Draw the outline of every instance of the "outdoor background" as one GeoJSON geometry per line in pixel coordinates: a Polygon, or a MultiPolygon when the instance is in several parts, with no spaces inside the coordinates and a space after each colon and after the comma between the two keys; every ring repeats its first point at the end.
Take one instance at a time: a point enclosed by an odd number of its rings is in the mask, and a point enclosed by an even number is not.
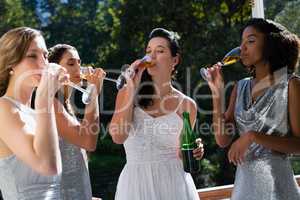
{"type": "MultiPolygon", "coordinates": [[[[101,67],[108,71],[107,77],[116,77],[118,73],[111,73],[115,70],[119,70],[121,65],[125,63],[130,63],[144,54],[144,49],[148,34],[153,28],[160,27],[175,31],[181,36],[180,42],[183,49],[183,62],[180,67],[177,79],[182,91],[196,100],[199,107],[196,131],[203,140],[205,145],[205,154],[201,164],[202,168],[200,173],[193,177],[197,188],[202,188],[233,183],[235,168],[229,164],[226,158],[226,149],[221,149],[217,147],[213,138],[213,133],[209,131],[203,131],[201,124],[210,124],[211,116],[207,111],[211,110],[211,102],[210,91],[199,75],[199,69],[208,64],[212,64],[222,59],[225,53],[239,44],[242,25],[251,17],[251,8],[248,0],[84,0],[0,0],[0,35],[12,28],[19,26],[27,26],[43,30],[48,48],[58,43],[66,43],[75,46],[78,50],[83,63],[101,67]]],[[[117,91],[113,84],[105,81],[101,102],[101,124],[102,128],[97,150],[90,154],[90,173],[94,196],[101,197],[105,200],[113,199],[119,174],[126,161],[123,146],[114,144],[106,129],[112,115],[117,91]]],[[[264,0],[266,18],[273,19],[283,24],[294,32],[300,35],[300,0],[295,1],[279,0],[264,0]]],[[[248,75],[239,64],[224,69],[225,82],[231,83],[248,75]]],[[[300,163],[295,156],[293,163],[296,174],[300,174],[300,163]]],[[[230,86],[225,95],[230,95],[230,86]]]]}

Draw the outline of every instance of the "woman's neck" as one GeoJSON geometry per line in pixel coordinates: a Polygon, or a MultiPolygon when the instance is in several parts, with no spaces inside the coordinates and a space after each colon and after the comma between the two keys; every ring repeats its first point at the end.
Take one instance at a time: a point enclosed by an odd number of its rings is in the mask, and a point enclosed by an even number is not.
{"type": "Polygon", "coordinates": [[[268,79],[272,76],[270,67],[269,63],[263,62],[260,63],[255,65],[255,78],[256,82],[260,82],[260,81],[268,79]]]}
{"type": "Polygon", "coordinates": [[[253,93],[265,90],[266,89],[274,84],[274,78],[272,72],[271,74],[270,65],[267,63],[262,63],[255,66],[255,80],[254,78],[252,85],[253,83],[253,93]]]}
{"type": "Polygon", "coordinates": [[[155,87],[155,95],[156,95],[158,99],[162,99],[162,98],[171,94],[173,89],[171,82],[169,81],[170,82],[161,83],[157,83],[154,82],[155,85],[156,83],[155,87]]]}
{"type": "Polygon", "coordinates": [[[10,82],[6,91],[5,96],[11,97],[12,98],[17,101],[18,101],[23,104],[26,105],[30,106],[32,93],[33,93],[34,88],[30,87],[27,87],[24,85],[23,84],[16,86],[17,85],[13,83],[15,82],[10,82]]]}

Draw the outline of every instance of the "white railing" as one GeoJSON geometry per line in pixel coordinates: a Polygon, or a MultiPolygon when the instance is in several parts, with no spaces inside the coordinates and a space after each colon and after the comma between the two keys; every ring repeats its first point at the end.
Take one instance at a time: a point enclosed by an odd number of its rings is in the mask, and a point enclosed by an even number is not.
{"type": "MultiPolygon", "coordinates": [[[[200,196],[201,200],[220,200],[229,199],[231,195],[231,193],[233,189],[233,185],[227,185],[223,186],[220,186],[207,188],[201,189],[198,190],[199,198],[200,196]]],[[[300,175],[296,175],[298,176],[295,176],[297,182],[300,188],[300,175]]]]}

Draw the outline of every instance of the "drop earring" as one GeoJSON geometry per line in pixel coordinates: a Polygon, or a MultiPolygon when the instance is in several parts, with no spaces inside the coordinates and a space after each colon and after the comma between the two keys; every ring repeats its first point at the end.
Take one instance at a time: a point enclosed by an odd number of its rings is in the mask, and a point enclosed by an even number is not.
{"type": "Polygon", "coordinates": [[[12,71],[11,69],[9,72],[9,76],[10,74],[12,76],[14,73],[13,69],[12,71]]]}

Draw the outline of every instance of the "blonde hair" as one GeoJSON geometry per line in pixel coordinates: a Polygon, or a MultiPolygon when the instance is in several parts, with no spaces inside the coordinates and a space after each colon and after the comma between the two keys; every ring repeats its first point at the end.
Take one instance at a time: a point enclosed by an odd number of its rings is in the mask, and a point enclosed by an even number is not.
{"type": "Polygon", "coordinates": [[[21,61],[24,57],[33,39],[38,36],[42,36],[41,32],[37,30],[27,27],[17,27],[19,28],[12,29],[4,34],[0,39],[0,97],[4,95],[7,89],[10,77],[10,72],[14,66],[21,62],[21,61]]]}

